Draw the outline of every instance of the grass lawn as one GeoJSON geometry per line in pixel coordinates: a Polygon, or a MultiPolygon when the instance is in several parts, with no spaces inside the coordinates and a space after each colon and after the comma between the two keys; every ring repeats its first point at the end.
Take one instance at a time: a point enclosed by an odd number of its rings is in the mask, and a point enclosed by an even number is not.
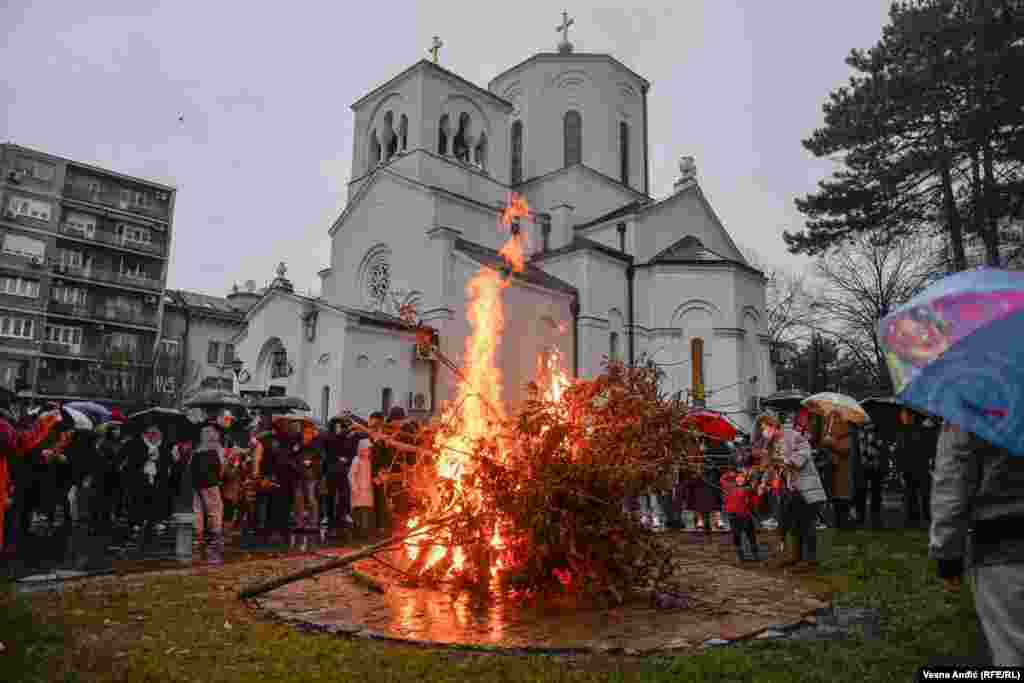
{"type": "Polygon", "coordinates": [[[79,585],[62,593],[44,593],[15,598],[6,590],[0,598],[0,681],[121,681],[142,682],[315,681],[603,681],[830,681],[907,680],[922,665],[972,656],[977,636],[977,622],[968,592],[952,597],[943,592],[925,555],[926,535],[924,531],[853,531],[840,533],[820,531],[820,576],[806,580],[808,588],[829,596],[842,606],[875,607],[882,611],[882,638],[869,641],[856,637],[839,641],[758,641],[671,659],[547,658],[434,651],[306,633],[258,619],[234,598],[238,582],[230,567],[207,575],[161,576],[126,576],[117,581],[79,585]]]}

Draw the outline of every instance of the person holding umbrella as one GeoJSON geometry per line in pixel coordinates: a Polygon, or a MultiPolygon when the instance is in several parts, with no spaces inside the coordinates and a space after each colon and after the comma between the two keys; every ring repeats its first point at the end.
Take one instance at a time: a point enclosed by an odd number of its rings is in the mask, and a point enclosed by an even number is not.
{"type": "Polygon", "coordinates": [[[929,551],[948,590],[959,590],[966,563],[970,559],[976,609],[996,666],[1024,666],[1024,538],[1024,343],[1024,273],[979,268],[951,275],[929,286],[919,295],[880,322],[877,334],[886,357],[898,400],[923,413],[941,418],[946,424],[938,438],[932,489],[929,551]]]}
{"type": "Polygon", "coordinates": [[[146,550],[155,540],[156,527],[166,519],[170,510],[170,482],[173,465],[171,446],[159,425],[152,424],[144,428],[141,435],[133,437],[124,447],[125,472],[124,479],[129,498],[129,517],[133,526],[141,527],[142,532],[141,549],[146,550]]]}
{"type": "Polygon", "coordinates": [[[199,440],[192,453],[190,465],[190,475],[194,491],[193,508],[197,541],[205,544],[208,564],[218,565],[223,563],[224,538],[223,531],[223,517],[224,507],[221,495],[221,487],[226,459],[226,454],[223,445],[224,431],[220,424],[211,421],[201,427],[199,440]]]}

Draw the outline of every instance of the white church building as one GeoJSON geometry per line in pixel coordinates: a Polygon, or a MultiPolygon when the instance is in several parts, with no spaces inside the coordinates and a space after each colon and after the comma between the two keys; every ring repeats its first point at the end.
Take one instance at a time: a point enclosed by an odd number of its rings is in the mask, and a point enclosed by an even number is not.
{"type": "Polygon", "coordinates": [[[438,331],[441,351],[459,363],[468,331],[466,284],[481,267],[505,268],[498,251],[509,236],[498,221],[513,192],[525,197],[536,220],[522,222],[530,244],[528,265],[504,292],[505,327],[498,356],[508,406],[521,399],[536,370],[538,355],[557,345],[569,371],[583,378],[600,373],[605,356],[639,360],[645,354],[664,366],[667,392],[694,390],[693,350],[699,350],[707,407],[729,412],[742,427],[749,428],[752,399],[776,391],[765,318],[765,277],[748,264],[700,189],[692,157],[683,157],[673,195],[658,200],[649,195],[647,104],[650,83],[610,55],[579,53],[564,39],[557,52],[537,54],[497,75],[484,89],[428,60],[420,61],[352,104],[355,118],[351,178],[346,206],[331,227],[330,266],[321,272],[321,295],[315,299],[295,293],[283,270],[248,313],[246,329],[236,338],[236,352],[245,365],[243,389],[302,396],[323,419],[345,408],[363,415],[397,404],[422,417],[438,413],[442,401],[454,397],[455,376],[434,360],[416,356],[415,337],[398,319],[399,306],[438,331]]]}

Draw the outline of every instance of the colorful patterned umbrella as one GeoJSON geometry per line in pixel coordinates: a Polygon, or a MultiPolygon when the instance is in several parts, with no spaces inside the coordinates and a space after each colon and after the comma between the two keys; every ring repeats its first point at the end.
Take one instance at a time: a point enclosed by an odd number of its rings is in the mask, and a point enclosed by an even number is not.
{"type": "Polygon", "coordinates": [[[933,284],[907,304],[880,322],[879,339],[885,352],[898,399],[920,410],[940,417],[1018,455],[1024,455],[1024,273],[985,268],[979,268],[952,275],[933,284]]]}
{"type": "Polygon", "coordinates": [[[691,426],[711,438],[721,441],[732,441],[736,438],[738,430],[725,416],[712,410],[701,409],[689,413],[683,417],[682,422],[683,426],[691,426]]]}
{"type": "Polygon", "coordinates": [[[855,399],[849,396],[832,392],[821,392],[804,399],[802,403],[810,412],[827,417],[835,414],[839,419],[856,424],[862,424],[870,420],[868,415],[855,399]]]}

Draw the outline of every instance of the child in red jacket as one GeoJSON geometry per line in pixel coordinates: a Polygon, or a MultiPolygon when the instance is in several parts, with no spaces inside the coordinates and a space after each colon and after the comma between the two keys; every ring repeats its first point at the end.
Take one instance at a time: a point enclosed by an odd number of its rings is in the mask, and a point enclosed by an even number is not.
{"type": "Polygon", "coordinates": [[[754,492],[748,482],[745,474],[739,473],[735,475],[734,485],[727,489],[725,503],[725,511],[727,512],[738,559],[742,562],[748,559],[744,554],[742,544],[745,535],[750,545],[753,561],[759,561],[759,556],[753,521],[753,510],[760,504],[760,496],[754,492]]]}

